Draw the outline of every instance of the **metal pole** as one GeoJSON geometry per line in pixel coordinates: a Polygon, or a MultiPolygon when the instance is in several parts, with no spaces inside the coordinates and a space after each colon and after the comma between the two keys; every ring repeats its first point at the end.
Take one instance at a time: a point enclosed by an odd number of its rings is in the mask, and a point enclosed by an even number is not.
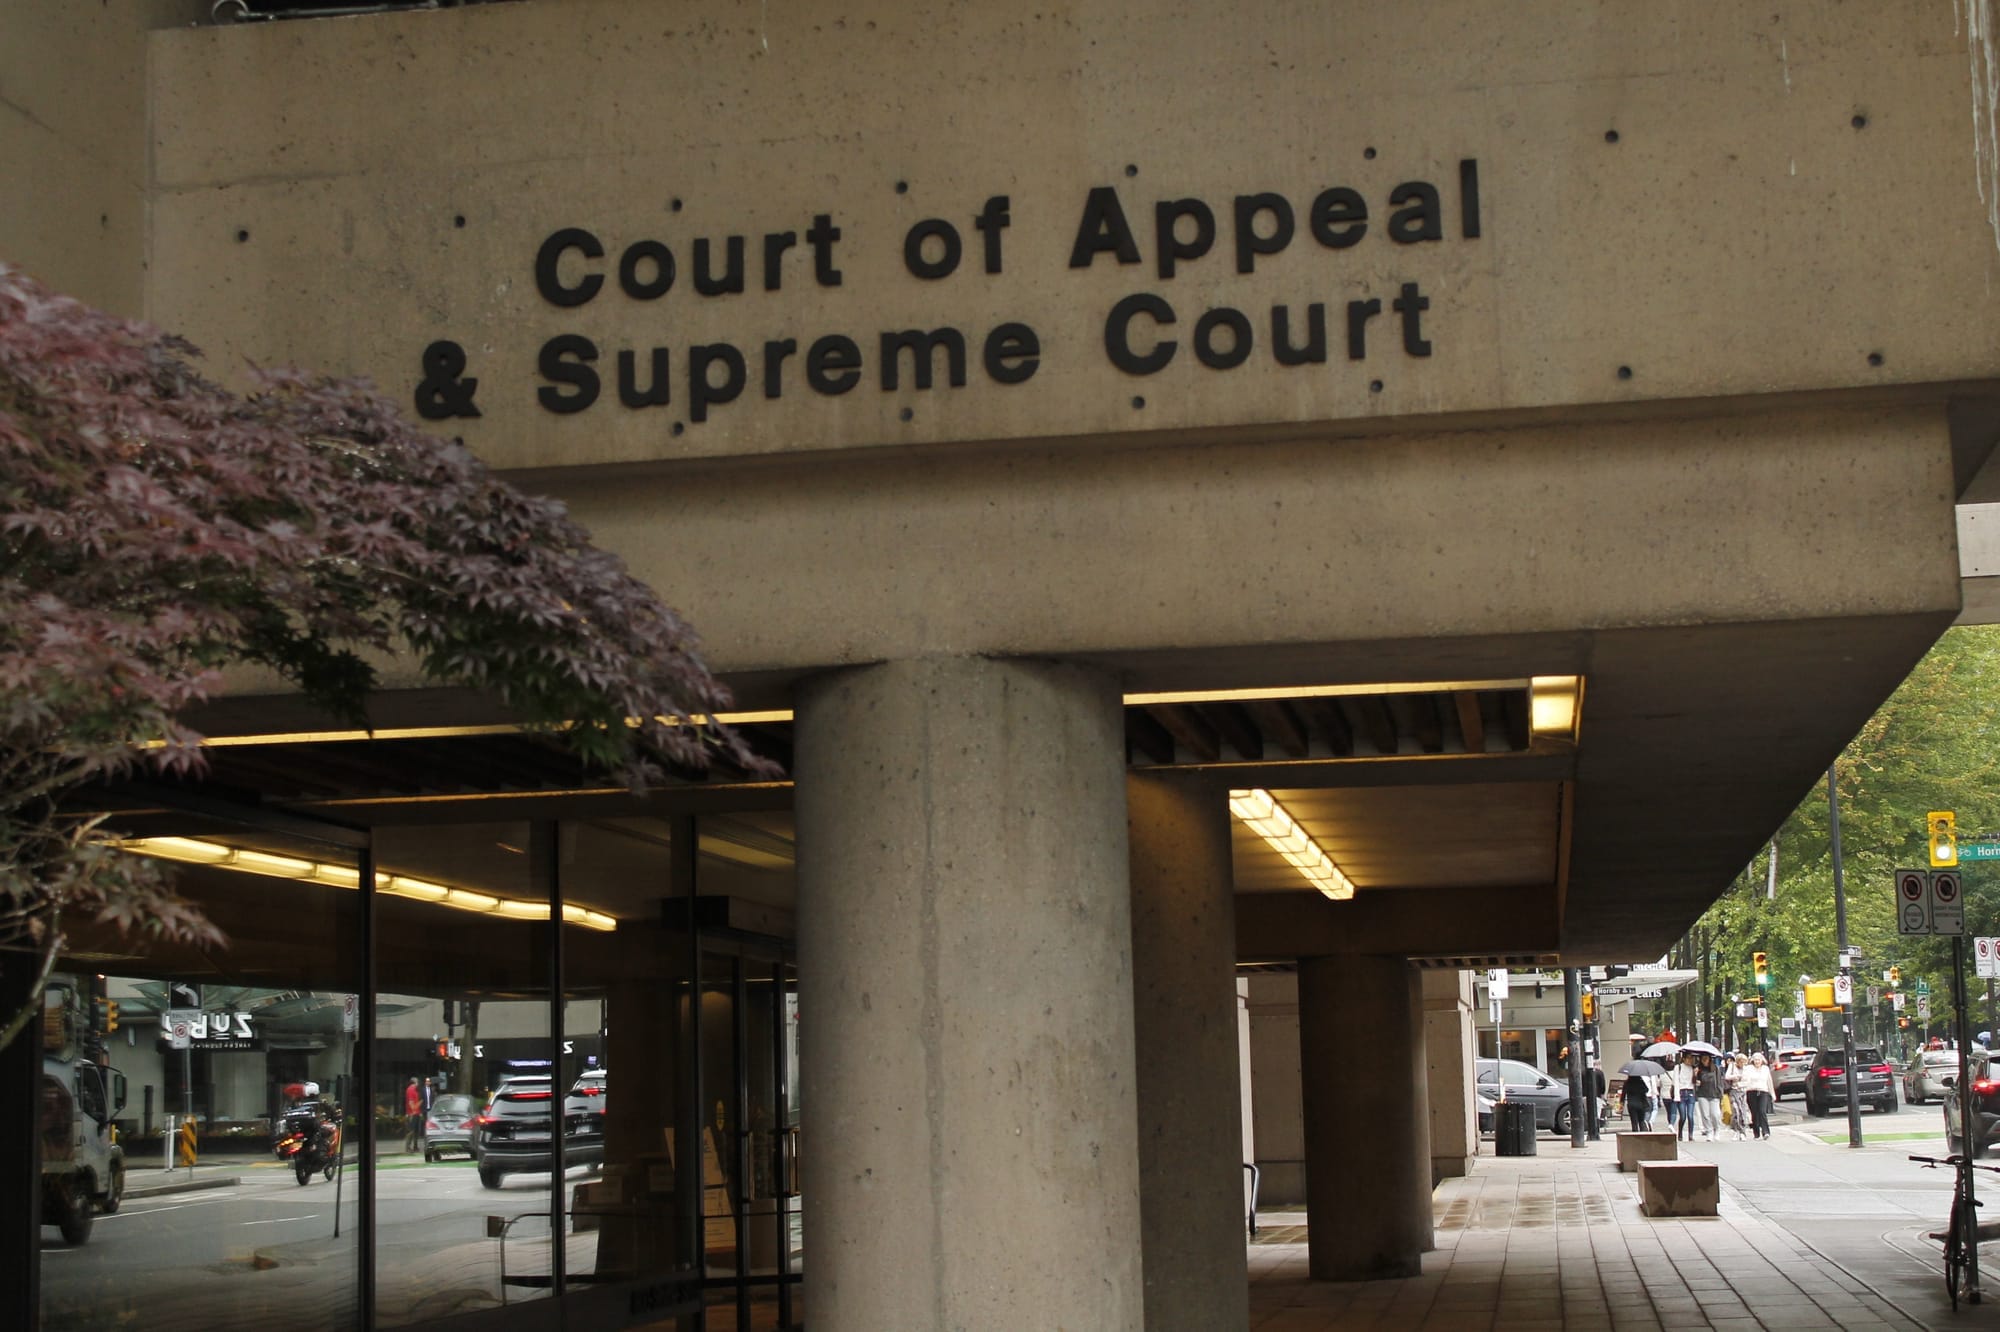
{"type": "Polygon", "coordinates": [[[1859,1148],[1863,1143],[1856,1092],[1855,1063],[1852,1022],[1851,971],[1848,965],[1848,937],[1839,818],[1839,809],[1835,766],[1831,764],[1826,772],[1830,819],[1830,841],[1836,914],[1837,945],[1840,956],[1840,973],[1850,979],[1850,1002],[1840,1007],[1844,1055],[1844,1077],[1846,1085],[1846,1110],[1850,1147],[1859,1148]]]}
{"type": "MultiPolygon", "coordinates": [[[[182,1063],[184,1102],[187,1123],[194,1124],[196,1120],[194,1105],[194,1094],[191,1071],[191,1051],[189,1047],[182,1047],[182,1063]]],[[[189,1177],[192,1178],[194,1173],[194,1158],[191,1156],[188,1166],[189,1177]]]]}
{"type": "Polygon", "coordinates": [[[1569,1037],[1568,1080],[1571,1112],[1570,1121],[1570,1146],[1580,1150],[1585,1144],[1585,1124],[1588,1113],[1583,1096],[1580,978],[1577,968],[1565,967],[1563,974],[1566,1020],[1569,1037]]]}
{"type": "MultiPolygon", "coordinates": [[[[1968,1210],[1974,1207],[1975,1172],[1971,1164],[1976,1142],[1973,1109],[1973,1091],[1969,1074],[1969,1047],[1964,974],[1964,943],[1962,934],[1952,937],[1952,986],[1958,1039],[1959,1067],[1957,1091],[1961,1104],[1961,1159],[1958,1166],[1968,1210]]],[[[1980,1303],[1979,1269],[1977,1247],[1977,1223],[1968,1227],[1966,1238],[1966,1285],[1969,1303],[1980,1303]]]]}

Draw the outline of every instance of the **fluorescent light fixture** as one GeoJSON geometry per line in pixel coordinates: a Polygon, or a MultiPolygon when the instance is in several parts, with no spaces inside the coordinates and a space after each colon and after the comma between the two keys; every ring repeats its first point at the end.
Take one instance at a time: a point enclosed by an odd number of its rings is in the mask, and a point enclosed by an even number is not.
{"type": "MultiPolygon", "coordinates": [[[[190,838],[163,837],[114,840],[109,844],[126,853],[350,889],[359,888],[359,870],[352,865],[313,861],[190,838]]],[[[503,897],[407,876],[384,873],[375,878],[378,893],[514,920],[549,920],[551,911],[547,902],[503,897]]],[[[564,923],[609,933],[618,927],[616,917],[574,904],[566,904],[562,914],[564,923]]]]}
{"type": "Polygon", "coordinates": [[[274,877],[295,878],[312,878],[318,867],[314,861],[239,848],[226,863],[231,867],[245,871],[274,877]]]}
{"type": "Polygon", "coordinates": [[[437,903],[447,900],[450,890],[443,885],[407,876],[395,875],[378,876],[377,883],[378,891],[415,900],[437,903]]]}
{"type": "MultiPolygon", "coordinates": [[[[504,723],[479,725],[386,727],[374,729],[334,729],[202,737],[200,748],[216,748],[290,744],[352,742],[380,740],[455,738],[529,733],[529,729],[516,724],[504,723]]],[[[789,708],[693,715],[691,723],[704,726],[712,721],[734,726],[791,722],[795,712],[789,708]]],[[[148,741],[142,748],[164,748],[165,741],[148,741]]],[[[670,725],[682,724],[676,719],[663,718],[670,725]]],[[[636,726],[639,720],[629,717],[626,724],[636,726]]]]}
{"type": "Polygon", "coordinates": [[[1380,682],[1355,684],[1163,691],[1124,694],[1123,703],[1128,706],[1341,697],[1402,694],[1420,694],[1521,689],[1531,682],[1518,678],[1509,679],[1412,682],[1380,682]]]}
{"type": "Polygon", "coordinates": [[[1329,899],[1338,901],[1352,899],[1356,886],[1266,789],[1234,789],[1229,793],[1231,812],[1296,868],[1302,876],[1329,899]]]}
{"type": "Polygon", "coordinates": [[[1558,740],[1574,743],[1578,734],[1583,681],[1579,675],[1537,676],[1530,681],[1530,729],[1533,738],[1558,740]]]}

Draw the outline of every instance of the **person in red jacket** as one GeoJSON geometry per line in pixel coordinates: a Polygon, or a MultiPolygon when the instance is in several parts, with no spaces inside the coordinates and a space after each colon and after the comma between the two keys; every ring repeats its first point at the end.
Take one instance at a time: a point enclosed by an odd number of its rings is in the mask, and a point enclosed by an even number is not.
{"type": "Polygon", "coordinates": [[[424,1095],[418,1079],[412,1077],[409,1082],[405,1092],[406,1129],[405,1142],[406,1151],[415,1152],[421,1145],[424,1116],[424,1095]]]}

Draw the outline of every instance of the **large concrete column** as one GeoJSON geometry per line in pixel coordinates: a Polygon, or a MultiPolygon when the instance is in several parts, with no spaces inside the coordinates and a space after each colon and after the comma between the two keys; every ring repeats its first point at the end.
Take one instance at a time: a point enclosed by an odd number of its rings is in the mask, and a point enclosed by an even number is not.
{"type": "Polygon", "coordinates": [[[1149,1332],[1220,1332],[1248,1325],[1241,1110],[1242,1086],[1235,977],[1233,883],[1229,817],[1223,793],[1209,785],[1161,776],[1132,776],[1127,783],[1132,901],[1134,1026],[1136,1041],[1145,1325],[1149,1332]]]}
{"type": "Polygon", "coordinates": [[[1416,971],[1401,959],[1357,954],[1304,958],[1299,967],[1299,1011],[1306,1150],[1309,1272],[1314,1279],[1344,1281],[1419,1275],[1422,1255],[1433,1243],[1426,1081],[1420,995],[1416,971]]]}
{"type": "Polygon", "coordinates": [[[803,1200],[809,1243],[811,1319],[816,1332],[1039,1326],[1117,1330],[1141,1327],[1142,1307],[1124,763],[1120,698],[1110,678],[1074,667],[972,658],[888,663],[821,677],[800,690],[796,741],[803,1200]]]}
{"type": "Polygon", "coordinates": [[[1480,1143],[1472,1086],[1474,1062],[1473,976],[1471,972],[1433,968],[1420,971],[1429,1108],[1430,1161],[1433,1186],[1442,1179],[1465,1175],[1480,1143]]]}

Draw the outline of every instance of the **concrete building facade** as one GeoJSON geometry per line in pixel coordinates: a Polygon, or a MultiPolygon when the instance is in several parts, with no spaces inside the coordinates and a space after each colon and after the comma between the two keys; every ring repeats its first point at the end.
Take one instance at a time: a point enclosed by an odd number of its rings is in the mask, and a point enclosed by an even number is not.
{"type": "MultiPolygon", "coordinates": [[[[1243,1327],[1241,1030],[1257,1051],[1266,976],[1296,976],[1298,1155],[1266,1142],[1313,1205],[1314,1276],[1341,1281],[1410,1271],[1429,1242],[1429,1188],[1473,1157],[1471,969],[1657,957],[1726,883],[1961,608],[1954,505],[1987,496],[2000,365],[2000,160],[1989,3],[1633,7],[1482,0],[1215,8],[1158,0],[1017,7],[542,0],[215,24],[206,4],[6,7],[0,164],[33,186],[0,203],[0,253],[66,291],[190,336],[225,378],[246,360],[359,374],[526,485],[550,493],[689,617],[786,781],[678,782],[642,800],[529,756],[484,699],[440,696],[395,670],[372,736],[341,738],[250,677],[198,719],[219,747],[202,806],[121,810],[122,827],[345,866],[368,890],[285,887],[314,928],[275,928],[225,866],[190,869],[191,890],[245,941],[229,958],[93,953],[93,970],[363,995],[354,1095],[377,1097],[373,995],[465,1004],[542,997],[558,1097],[583,1022],[621,1085],[592,1178],[541,1184],[543,1286],[442,1281],[491,1259],[370,1171],[348,1295],[311,1315],[335,1326],[794,1321],[821,1327],[1243,1327]],[[1288,858],[1242,815],[1275,806],[1314,853],[1288,858]],[[511,922],[477,901],[545,904],[511,922]]],[[[96,1318],[44,1268],[34,1316],[60,1327],[96,1318]]],[[[189,1286],[221,1328],[256,1302],[189,1286]]]]}

